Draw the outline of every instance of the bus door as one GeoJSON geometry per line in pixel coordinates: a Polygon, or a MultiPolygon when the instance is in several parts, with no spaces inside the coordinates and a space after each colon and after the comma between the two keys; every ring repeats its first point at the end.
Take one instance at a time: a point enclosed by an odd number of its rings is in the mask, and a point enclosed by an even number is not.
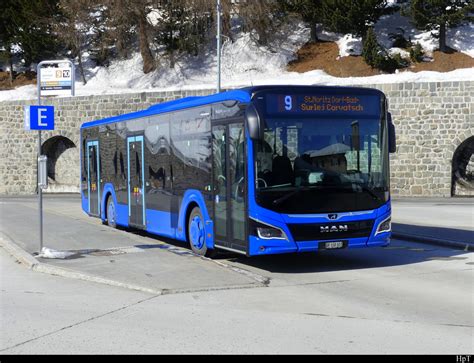
{"type": "Polygon", "coordinates": [[[95,216],[99,216],[100,212],[100,185],[99,148],[98,141],[88,141],[87,144],[87,171],[88,193],[88,202],[89,214],[95,216]]]}
{"type": "Polygon", "coordinates": [[[243,123],[237,123],[217,124],[212,127],[213,153],[213,186],[214,224],[215,246],[239,252],[247,253],[246,204],[246,175],[245,162],[246,158],[245,149],[245,140],[243,123]]]}
{"type": "Polygon", "coordinates": [[[140,228],[144,228],[146,226],[145,219],[145,193],[144,170],[144,140],[143,136],[135,136],[127,138],[128,168],[128,198],[129,220],[129,225],[140,228]]]}

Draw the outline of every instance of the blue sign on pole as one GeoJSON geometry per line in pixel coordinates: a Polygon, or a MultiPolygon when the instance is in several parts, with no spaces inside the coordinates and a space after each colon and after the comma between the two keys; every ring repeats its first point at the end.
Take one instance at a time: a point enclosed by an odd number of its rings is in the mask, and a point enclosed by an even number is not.
{"type": "Polygon", "coordinates": [[[25,128],[28,130],[54,130],[54,106],[35,106],[31,105],[25,107],[25,128]]]}

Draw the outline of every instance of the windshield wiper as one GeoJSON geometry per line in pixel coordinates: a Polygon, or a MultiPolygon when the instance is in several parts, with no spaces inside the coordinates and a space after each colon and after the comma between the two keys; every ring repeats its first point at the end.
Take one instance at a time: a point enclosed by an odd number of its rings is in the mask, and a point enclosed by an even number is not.
{"type": "Polygon", "coordinates": [[[272,205],[276,206],[280,204],[291,197],[301,192],[302,191],[302,187],[298,187],[298,188],[291,192],[273,201],[272,205]]]}
{"type": "Polygon", "coordinates": [[[353,190],[357,190],[354,188],[360,188],[362,192],[363,191],[367,193],[373,197],[373,198],[378,200],[379,201],[383,202],[383,199],[376,194],[369,188],[361,184],[356,183],[352,183],[351,187],[353,190]]]}
{"type": "Polygon", "coordinates": [[[296,189],[289,193],[275,200],[274,200],[272,204],[276,206],[277,205],[281,204],[281,203],[295,195],[299,194],[299,193],[304,190],[319,189],[323,187],[319,186],[300,186],[296,188],[296,189]]]}

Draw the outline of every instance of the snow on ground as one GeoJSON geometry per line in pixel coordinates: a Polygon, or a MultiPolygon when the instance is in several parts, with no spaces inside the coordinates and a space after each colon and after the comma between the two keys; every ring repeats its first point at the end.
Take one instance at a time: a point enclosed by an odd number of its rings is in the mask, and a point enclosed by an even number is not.
{"type": "MultiPolygon", "coordinates": [[[[399,11],[393,14],[381,17],[375,26],[375,30],[379,43],[386,48],[391,48],[393,41],[390,37],[391,34],[401,33],[400,29],[404,29],[402,33],[406,39],[410,39],[414,43],[419,43],[430,56],[434,50],[438,49],[439,41],[433,36],[431,31],[424,31],[416,29],[410,22],[409,18],[401,15],[399,11]]],[[[447,34],[447,45],[458,51],[474,57],[474,23],[469,23],[452,29],[448,29],[447,34]]]]}
{"type": "MultiPolygon", "coordinates": [[[[432,35],[432,31],[423,31],[415,28],[408,17],[402,16],[399,11],[393,14],[381,17],[375,25],[375,31],[379,43],[384,47],[388,49],[391,55],[398,53],[403,57],[408,57],[409,53],[399,48],[392,48],[393,40],[390,35],[398,34],[402,34],[408,41],[410,38],[413,43],[419,43],[430,57],[434,50],[438,49],[439,41],[432,35]]],[[[452,29],[448,29],[447,34],[447,45],[452,48],[469,56],[474,57],[474,23],[468,23],[452,29]]],[[[339,48],[339,56],[362,55],[362,38],[353,36],[349,34],[344,35],[325,31],[319,31],[318,36],[321,40],[328,41],[333,41],[337,43],[339,48]]]]}
{"type": "MultiPolygon", "coordinates": [[[[352,77],[340,78],[331,76],[321,70],[316,70],[304,73],[282,71],[280,75],[268,77],[264,74],[242,75],[241,80],[227,81],[223,79],[222,88],[236,88],[254,85],[276,85],[280,84],[291,85],[362,85],[413,82],[434,82],[474,80],[474,71],[470,69],[459,69],[454,71],[444,73],[428,71],[416,72],[403,71],[395,74],[386,74],[368,77],[352,77]]],[[[164,86],[151,87],[147,83],[145,87],[128,87],[120,88],[91,82],[84,86],[77,81],[76,86],[76,96],[143,92],[185,90],[216,89],[216,76],[207,72],[207,80],[200,77],[192,81],[181,79],[181,85],[173,85],[168,83],[164,86]]],[[[37,98],[36,86],[31,85],[22,87],[9,91],[0,91],[0,101],[24,100],[37,98]]],[[[133,83],[145,83],[142,78],[133,83]]],[[[238,78],[238,74],[233,76],[234,80],[238,78]]]]}
{"type": "Polygon", "coordinates": [[[339,53],[340,57],[352,55],[362,55],[363,46],[361,37],[356,37],[350,34],[346,34],[338,39],[336,42],[339,48],[339,53]]]}
{"type": "Polygon", "coordinates": [[[450,29],[446,32],[449,40],[447,44],[451,47],[474,58],[474,22],[452,29],[450,29]]]}
{"type": "MultiPolygon", "coordinates": [[[[447,73],[431,72],[417,72],[401,71],[395,74],[388,74],[369,77],[357,77],[341,78],[333,77],[320,70],[303,73],[288,72],[286,69],[288,62],[295,58],[296,51],[309,40],[309,30],[302,24],[293,25],[291,32],[278,35],[271,49],[257,45],[251,34],[243,33],[232,43],[225,40],[222,51],[222,88],[234,88],[252,85],[271,84],[286,84],[355,85],[408,82],[474,80],[474,69],[461,69],[447,73]]],[[[159,66],[157,71],[145,75],[142,71],[142,61],[138,52],[128,60],[115,61],[108,67],[96,67],[86,60],[86,76],[88,83],[83,86],[78,73],[76,79],[76,96],[154,91],[206,89],[215,89],[217,80],[217,60],[214,49],[198,57],[189,56],[178,59],[174,68],[170,68],[166,57],[159,57],[159,66]]],[[[380,19],[375,28],[380,43],[390,49],[390,54],[399,53],[406,57],[405,50],[391,47],[393,41],[388,37],[400,27],[405,30],[405,37],[420,42],[427,52],[434,50],[438,42],[427,32],[418,31],[403,17],[398,13],[380,19]]],[[[469,24],[448,31],[448,45],[474,58],[474,24],[469,24]]],[[[336,41],[340,49],[340,56],[361,54],[362,47],[360,38],[327,32],[319,32],[318,36],[321,40],[336,41]]],[[[7,91],[0,91],[0,101],[31,99],[37,98],[36,86],[30,85],[7,91]]]]}

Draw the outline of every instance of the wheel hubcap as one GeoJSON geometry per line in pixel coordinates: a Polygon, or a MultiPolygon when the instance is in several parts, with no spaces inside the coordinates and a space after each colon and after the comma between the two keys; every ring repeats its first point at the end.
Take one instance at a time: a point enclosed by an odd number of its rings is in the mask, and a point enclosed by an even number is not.
{"type": "Polygon", "coordinates": [[[108,213],[108,218],[110,223],[115,223],[115,211],[114,204],[112,203],[109,204],[108,213]]]}
{"type": "Polygon", "coordinates": [[[205,237],[203,225],[200,216],[196,216],[192,219],[190,227],[190,235],[191,241],[194,247],[200,250],[204,245],[204,235],[205,237]]]}

